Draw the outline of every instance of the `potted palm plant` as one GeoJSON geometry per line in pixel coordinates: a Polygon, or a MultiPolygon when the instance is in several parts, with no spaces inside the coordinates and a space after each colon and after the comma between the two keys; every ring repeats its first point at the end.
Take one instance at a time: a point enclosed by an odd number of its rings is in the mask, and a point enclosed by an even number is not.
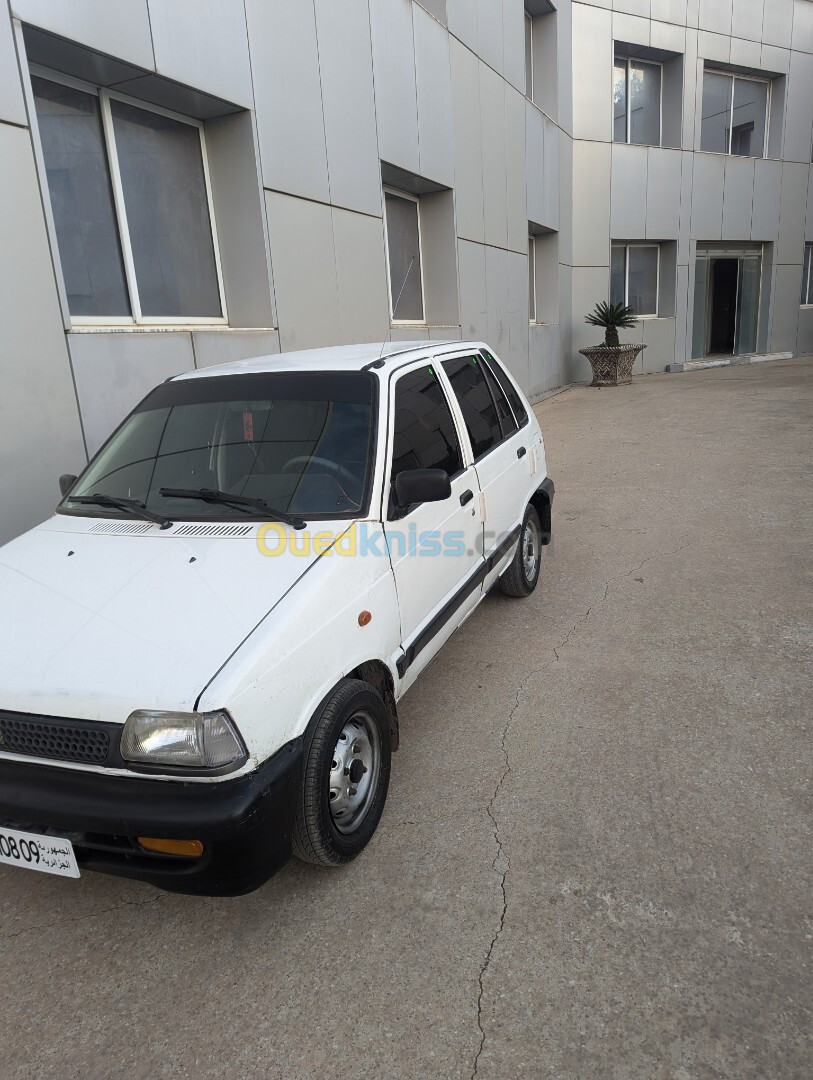
{"type": "Polygon", "coordinates": [[[605,329],[605,341],[603,345],[587,348],[579,351],[590,361],[593,374],[592,386],[616,386],[630,383],[635,360],[646,346],[642,344],[621,344],[619,338],[619,330],[633,328],[638,321],[633,309],[622,303],[616,304],[600,302],[591,314],[587,315],[585,321],[589,325],[605,329]]]}

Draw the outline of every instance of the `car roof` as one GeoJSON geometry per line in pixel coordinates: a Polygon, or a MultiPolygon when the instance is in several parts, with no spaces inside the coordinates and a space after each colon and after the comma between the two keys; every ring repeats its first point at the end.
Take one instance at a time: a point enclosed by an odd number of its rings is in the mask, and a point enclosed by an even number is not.
{"type": "Polygon", "coordinates": [[[175,377],[170,381],[244,374],[260,374],[266,372],[341,371],[359,371],[373,364],[383,370],[423,356],[434,356],[441,352],[456,351],[460,349],[485,347],[482,342],[448,340],[450,341],[393,342],[340,346],[265,355],[186,372],[175,377]]]}

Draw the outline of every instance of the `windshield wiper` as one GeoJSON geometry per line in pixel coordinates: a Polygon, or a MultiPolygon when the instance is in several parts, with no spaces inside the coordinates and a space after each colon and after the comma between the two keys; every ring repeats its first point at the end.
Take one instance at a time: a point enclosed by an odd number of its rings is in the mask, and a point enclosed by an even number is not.
{"type": "Polygon", "coordinates": [[[132,499],[115,497],[104,494],[96,493],[91,495],[77,496],[68,496],[67,501],[90,505],[96,505],[123,510],[143,519],[159,524],[162,530],[172,527],[173,522],[164,516],[154,513],[146,508],[143,503],[132,499]]]}
{"type": "Polygon", "coordinates": [[[270,519],[290,525],[294,529],[299,530],[307,528],[307,522],[298,516],[285,513],[270,506],[263,499],[244,496],[207,488],[189,489],[161,488],[159,492],[162,496],[168,497],[190,499],[199,499],[203,501],[234,505],[240,508],[251,509],[261,512],[270,519]]]}

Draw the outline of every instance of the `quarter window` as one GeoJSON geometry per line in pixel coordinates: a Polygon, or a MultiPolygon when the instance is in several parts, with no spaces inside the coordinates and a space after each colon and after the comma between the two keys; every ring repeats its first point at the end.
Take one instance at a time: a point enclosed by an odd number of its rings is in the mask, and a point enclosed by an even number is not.
{"type": "Polygon", "coordinates": [[[630,245],[614,244],[612,248],[611,263],[611,303],[628,305],[639,316],[656,316],[658,312],[659,262],[660,251],[657,245],[630,245]]]}
{"type": "Polygon", "coordinates": [[[443,469],[453,477],[463,470],[462,456],[456,429],[446,396],[432,368],[423,368],[403,376],[397,383],[395,397],[392,480],[402,471],[412,469],[443,469]]]}
{"type": "Polygon", "coordinates": [[[420,210],[418,198],[399,192],[385,190],[386,229],[391,315],[393,322],[423,323],[425,318],[424,309],[420,228],[420,210]]]}
{"type": "Polygon", "coordinates": [[[508,399],[517,422],[521,428],[528,419],[528,414],[516,389],[501,365],[492,354],[485,352],[485,356],[488,366],[496,378],[508,399]]]}
{"type": "Polygon", "coordinates": [[[701,150],[736,156],[765,157],[770,82],[710,71],[704,73],[701,140],[701,150]]]}
{"type": "Polygon", "coordinates": [[[661,146],[662,83],[663,70],[660,64],[623,56],[615,56],[613,99],[614,107],[614,142],[661,146]]]}
{"type": "Polygon", "coordinates": [[[202,124],[131,104],[98,88],[80,88],[34,74],[32,86],[47,180],[70,314],[76,320],[132,322],[224,322],[225,318],[207,176],[202,124]]]}
{"type": "Polygon", "coordinates": [[[449,379],[461,409],[469,437],[475,461],[480,459],[502,440],[502,432],[496,407],[486,379],[477,358],[472,356],[456,358],[444,362],[443,367],[449,379]]]}
{"type": "Polygon", "coordinates": [[[805,248],[805,257],[802,282],[802,306],[813,306],[813,244],[807,244],[805,248]]]}

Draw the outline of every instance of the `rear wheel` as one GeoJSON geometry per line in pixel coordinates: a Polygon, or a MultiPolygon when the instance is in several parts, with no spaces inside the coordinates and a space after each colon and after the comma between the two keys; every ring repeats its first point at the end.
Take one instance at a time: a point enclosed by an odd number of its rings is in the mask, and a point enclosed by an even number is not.
{"type": "Polygon", "coordinates": [[[367,845],[380,821],[389,785],[391,750],[389,719],[382,698],[370,685],[359,680],[344,680],[314,718],[306,741],[302,791],[293,834],[294,853],[306,861],[323,865],[337,865],[350,861],[367,845]]]}
{"type": "Polygon", "coordinates": [[[539,579],[541,564],[541,526],[536,509],[530,504],[526,509],[521,529],[520,538],[514,557],[508,568],[500,578],[501,589],[506,595],[514,597],[527,597],[533,592],[539,579]]]}

